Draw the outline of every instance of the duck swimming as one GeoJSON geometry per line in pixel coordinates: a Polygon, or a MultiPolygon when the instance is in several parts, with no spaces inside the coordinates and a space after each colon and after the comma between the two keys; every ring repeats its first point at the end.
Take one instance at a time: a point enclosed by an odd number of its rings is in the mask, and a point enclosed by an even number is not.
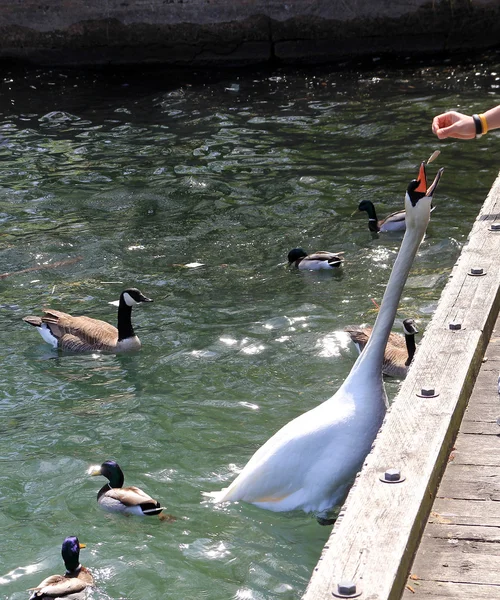
{"type": "Polygon", "coordinates": [[[386,344],[392,327],[404,285],[429,221],[431,201],[443,171],[439,170],[432,184],[427,188],[425,162],[420,165],[418,178],[409,184],[405,198],[407,229],[394,265],[369,342],[356,361],[344,382],[332,397],[286,424],[255,452],[241,472],[227,488],[209,494],[214,502],[243,501],[273,511],[288,511],[298,509],[321,516],[343,500],[355,476],[369,452],[386,413],[387,399],[382,376],[382,366],[386,344]]]}
{"type": "Polygon", "coordinates": [[[158,515],[164,510],[159,503],[139,488],[134,486],[127,487],[123,487],[124,479],[124,475],[119,465],[114,460],[107,460],[99,467],[90,467],[88,473],[92,476],[97,476],[102,475],[108,479],[109,483],[104,485],[99,491],[97,495],[97,500],[100,507],[107,511],[140,516],[151,516],[158,515]]]}
{"type": "Polygon", "coordinates": [[[70,600],[77,600],[85,598],[87,587],[93,586],[94,582],[93,578],[89,570],[81,565],[79,561],[80,548],[85,548],[85,545],[80,543],[76,536],[69,536],[63,541],[61,553],[66,567],[66,573],[63,575],[53,575],[46,578],[36,587],[29,590],[34,592],[30,595],[30,600],[52,600],[58,598],[70,600]]]}
{"type": "Polygon", "coordinates": [[[294,266],[300,270],[313,270],[334,269],[342,266],[343,260],[343,252],[337,252],[319,251],[309,255],[301,248],[294,248],[288,254],[288,258],[289,266],[294,266]]]}
{"type": "Polygon", "coordinates": [[[121,293],[118,303],[118,327],[115,327],[104,321],[84,316],[75,316],[59,311],[45,308],[43,317],[33,316],[23,317],[24,321],[36,327],[43,339],[54,347],[62,350],[74,352],[90,352],[94,351],[113,352],[119,352],[137,350],[141,348],[141,342],[134,332],[131,321],[132,307],[141,303],[154,301],[145,296],[136,288],[128,288],[121,293]]]}
{"type": "Polygon", "coordinates": [[[364,200],[359,203],[358,208],[359,211],[366,211],[368,214],[368,224],[369,230],[375,233],[379,232],[396,231],[404,231],[406,228],[406,214],[404,210],[395,212],[389,215],[384,219],[378,220],[373,202],[369,200],[364,200]]]}
{"type": "MultiPolygon", "coordinates": [[[[408,368],[412,361],[416,350],[415,336],[418,332],[414,319],[408,318],[403,321],[403,335],[397,333],[391,332],[385,349],[382,370],[383,374],[389,376],[402,379],[407,375],[408,368]]],[[[357,348],[360,354],[366,345],[372,333],[372,327],[365,327],[349,326],[344,328],[357,348]]]]}

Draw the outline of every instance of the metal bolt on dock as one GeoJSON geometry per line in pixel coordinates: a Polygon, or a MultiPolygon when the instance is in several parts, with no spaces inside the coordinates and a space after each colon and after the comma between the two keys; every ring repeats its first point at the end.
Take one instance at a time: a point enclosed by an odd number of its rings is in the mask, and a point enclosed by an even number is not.
{"type": "Polygon", "coordinates": [[[361,591],[354,581],[347,580],[343,580],[337,584],[336,592],[332,592],[333,596],[341,598],[355,598],[361,595],[361,591]]]}
{"type": "Polygon", "coordinates": [[[385,483],[399,483],[403,482],[406,478],[402,475],[400,469],[394,468],[389,468],[378,478],[385,483]]]}
{"type": "Polygon", "coordinates": [[[419,397],[426,398],[433,398],[438,396],[440,394],[436,392],[436,391],[434,387],[422,387],[420,393],[415,394],[419,397]]]}

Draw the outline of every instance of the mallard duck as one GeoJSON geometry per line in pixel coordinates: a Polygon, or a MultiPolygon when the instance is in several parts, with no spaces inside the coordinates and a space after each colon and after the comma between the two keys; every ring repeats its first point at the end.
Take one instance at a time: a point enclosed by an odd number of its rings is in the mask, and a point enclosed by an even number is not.
{"type": "Polygon", "coordinates": [[[163,509],[159,503],[139,488],[134,486],[127,487],[123,487],[124,479],[124,475],[119,465],[113,460],[104,461],[101,466],[94,466],[89,468],[88,473],[92,476],[102,475],[108,479],[109,483],[104,485],[99,491],[97,495],[97,500],[100,507],[109,512],[116,512],[141,516],[148,516],[159,515],[163,509]]]}
{"type": "Polygon", "coordinates": [[[134,332],[131,321],[132,307],[140,303],[154,301],[145,296],[136,288],[130,288],[123,291],[118,302],[118,324],[117,328],[104,321],[84,316],[75,316],[59,311],[51,309],[44,309],[44,317],[28,316],[23,318],[24,321],[36,327],[43,339],[54,347],[63,350],[75,352],[90,352],[94,351],[115,352],[131,351],[140,349],[141,342],[134,332]]]}
{"type": "Polygon", "coordinates": [[[309,255],[301,248],[294,248],[288,254],[288,260],[290,267],[292,265],[301,270],[313,270],[334,269],[342,266],[343,258],[343,252],[337,252],[319,251],[309,255]]]}
{"type": "Polygon", "coordinates": [[[29,590],[33,592],[30,597],[30,600],[46,600],[59,598],[69,600],[79,600],[85,597],[87,588],[93,585],[94,581],[90,571],[79,563],[80,548],[85,548],[85,545],[80,543],[76,536],[69,536],[63,541],[61,553],[66,567],[66,573],[63,575],[53,575],[46,578],[36,587],[29,590]]]}
{"type": "Polygon", "coordinates": [[[241,472],[227,488],[209,494],[215,502],[244,501],[272,511],[288,511],[297,509],[316,513],[318,518],[343,500],[355,476],[369,452],[386,413],[387,399],[382,376],[382,366],[385,349],[405,282],[429,221],[431,200],[442,173],[441,168],[430,187],[426,189],[425,163],[421,163],[418,178],[410,183],[405,196],[407,228],[386,289],[370,340],[356,361],[344,382],[332,397],[286,424],[255,452],[241,472]]]}
{"type": "MultiPolygon", "coordinates": [[[[408,368],[412,361],[416,350],[415,334],[419,333],[414,319],[408,318],[403,321],[403,329],[404,335],[393,332],[390,333],[384,354],[382,369],[383,374],[401,379],[406,376],[408,368]]],[[[344,329],[348,334],[360,353],[362,352],[368,341],[372,333],[372,327],[365,327],[349,326],[344,329]]]]}
{"type": "Polygon", "coordinates": [[[366,211],[368,214],[368,227],[371,232],[404,231],[406,228],[406,212],[403,210],[395,212],[389,215],[384,219],[378,220],[373,202],[369,200],[364,200],[359,203],[358,208],[359,211],[366,211]]]}

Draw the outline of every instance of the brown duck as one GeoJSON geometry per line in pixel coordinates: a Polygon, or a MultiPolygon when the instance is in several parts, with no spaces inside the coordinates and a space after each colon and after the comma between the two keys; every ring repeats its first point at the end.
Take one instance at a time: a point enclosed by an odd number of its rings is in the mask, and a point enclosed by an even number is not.
{"type": "Polygon", "coordinates": [[[46,578],[36,587],[29,590],[33,592],[30,597],[30,600],[50,600],[58,598],[76,600],[85,597],[87,587],[93,585],[94,581],[92,575],[89,570],[81,565],[79,561],[80,548],[84,548],[86,545],[80,543],[76,536],[66,537],[63,543],[61,552],[66,568],[66,573],[63,575],[53,575],[46,578]]]}
{"type": "Polygon", "coordinates": [[[136,288],[128,288],[121,293],[118,303],[118,328],[104,321],[84,316],[75,316],[59,311],[45,308],[43,317],[35,316],[28,316],[23,318],[24,321],[36,327],[43,339],[54,347],[63,350],[75,352],[90,352],[94,351],[113,352],[131,351],[140,349],[141,343],[133,329],[131,319],[132,307],[140,303],[154,301],[145,296],[136,288]]]}

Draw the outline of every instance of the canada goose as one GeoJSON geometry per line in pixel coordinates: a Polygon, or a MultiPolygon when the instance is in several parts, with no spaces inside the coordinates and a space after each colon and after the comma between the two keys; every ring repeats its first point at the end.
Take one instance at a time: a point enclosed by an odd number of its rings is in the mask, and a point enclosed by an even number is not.
{"type": "Polygon", "coordinates": [[[70,600],[77,600],[86,596],[86,588],[94,584],[93,578],[89,570],[81,565],[79,561],[80,548],[85,548],[85,545],[80,543],[76,536],[69,536],[63,541],[61,553],[66,567],[66,573],[63,575],[52,575],[43,580],[37,587],[28,589],[32,592],[30,599],[46,600],[58,598],[70,600]]]}
{"type": "Polygon", "coordinates": [[[292,265],[301,270],[320,270],[337,268],[341,266],[343,261],[342,252],[335,253],[326,251],[319,251],[309,255],[301,248],[294,248],[288,254],[288,261],[290,266],[292,265]]]}
{"type": "Polygon", "coordinates": [[[399,231],[404,231],[406,228],[406,214],[404,210],[395,212],[389,215],[384,219],[378,220],[373,202],[369,200],[364,200],[359,203],[358,208],[359,211],[366,211],[368,214],[368,226],[370,231],[374,232],[399,231]]]}
{"type": "Polygon", "coordinates": [[[370,450],[386,412],[387,399],[382,376],[382,365],[385,349],[405,282],[429,220],[431,199],[442,174],[441,168],[430,187],[426,190],[425,162],[420,167],[418,179],[409,184],[405,198],[407,217],[407,229],[392,271],[369,342],[354,364],[350,373],[337,392],[328,400],[289,422],[258,449],[234,481],[225,489],[207,494],[216,502],[245,501],[273,511],[286,511],[298,509],[316,513],[318,518],[343,500],[354,477],[370,450]]]}
{"type": "Polygon", "coordinates": [[[163,509],[159,503],[139,488],[134,486],[126,487],[122,487],[124,482],[124,475],[119,465],[113,460],[104,461],[101,466],[94,466],[89,468],[88,473],[92,476],[97,476],[102,475],[110,481],[100,489],[97,495],[97,500],[100,507],[109,512],[116,512],[141,516],[150,516],[159,515],[163,509]]]}
{"type": "Polygon", "coordinates": [[[144,296],[137,288],[130,288],[123,291],[118,302],[118,324],[117,328],[104,321],[84,316],[74,316],[60,311],[49,309],[44,309],[44,317],[28,316],[23,318],[24,321],[36,327],[43,339],[54,347],[63,350],[78,352],[102,351],[107,352],[119,352],[137,350],[141,348],[141,342],[134,332],[131,321],[132,307],[140,303],[154,301],[144,296]]]}
{"type": "MultiPolygon", "coordinates": [[[[404,336],[395,332],[391,332],[385,349],[382,371],[385,375],[398,378],[404,378],[415,354],[416,346],[414,337],[418,332],[414,319],[408,318],[403,321],[403,328],[404,336]]],[[[348,334],[360,353],[364,349],[372,333],[372,327],[363,327],[349,326],[344,329],[348,334]]]]}

